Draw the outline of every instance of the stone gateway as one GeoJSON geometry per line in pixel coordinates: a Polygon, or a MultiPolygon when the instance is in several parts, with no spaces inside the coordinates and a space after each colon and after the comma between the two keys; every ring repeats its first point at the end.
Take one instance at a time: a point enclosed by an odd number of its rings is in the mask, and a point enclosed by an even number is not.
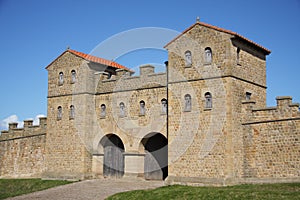
{"type": "Polygon", "coordinates": [[[169,52],[166,73],[154,73],[154,66],[148,65],[141,66],[139,76],[134,76],[132,70],[115,62],[69,49],[64,52],[46,67],[48,74],[47,118],[41,118],[39,126],[33,126],[32,120],[24,120],[24,128],[18,128],[16,123],[9,124],[9,130],[3,131],[0,137],[0,177],[36,177],[62,179],[87,179],[103,177],[111,178],[140,177],[150,180],[164,180],[169,184],[208,184],[226,185],[257,182],[287,182],[300,181],[300,120],[299,103],[292,103],[292,98],[288,96],[277,97],[277,107],[266,107],[266,58],[271,52],[258,44],[234,32],[198,21],[163,47],[169,52]]]}

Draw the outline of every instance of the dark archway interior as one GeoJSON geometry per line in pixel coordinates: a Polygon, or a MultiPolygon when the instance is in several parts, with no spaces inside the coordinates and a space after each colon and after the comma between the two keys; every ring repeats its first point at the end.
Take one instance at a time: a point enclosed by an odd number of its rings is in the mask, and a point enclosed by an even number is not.
{"type": "Polygon", "coordinates": [[[152,180],[164,180],[168,175],[168,144],[167,140],[163,135],[159,133],[156,133],[153,135],[143,139],[142,142],[145,148],[145,154],[146,152],[144,166],[145,179],[152,180]]]}
{"type": "Polygon", "coordinates": [[[124,150],[124,146],[122,141],[117,135],[113,134],[110,134],[106,136],[101,140],[101,142],[104,147],[109,146],[114,146],[119,147],[119,148],[124,150]]]}

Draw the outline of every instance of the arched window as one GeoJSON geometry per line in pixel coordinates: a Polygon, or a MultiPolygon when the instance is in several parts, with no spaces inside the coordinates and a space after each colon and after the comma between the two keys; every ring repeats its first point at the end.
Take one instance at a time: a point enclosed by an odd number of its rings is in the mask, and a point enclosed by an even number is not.
{"type": "Polygon", "coordinates": [[[62,118],[62,108],[60,105],[57,109],[57,120],[61,120],[62,118]]]}
{"type": "Polygon", "coordinates": [[[212,62],[212,51],[210,47],[206,47],[205,50],[205,64],[211,64],[212,62]]]}
{"type": "Polygon", "coordinates": [[[205,108],[212,108],[212,96],[210,92],[206,92],[205,95],[205,108]]]}
{"type": "Polygon", "coordinates": [[[184,97],[185,103],[184,111],[187,112],[191,111],[192,105],[191,99],[191,95],[190,94],[186,94],[184,97]]]}
{"type": "Polygon", "coordinates": [[[125,105],[122,101],[119,105],[120,111],[120,117],[125,117],[125,105]]]}
{"type": "Polygon", "coordinates": [[[64,80],[64,76],[63,72],[60,72],[59,75],[59,85],[63,85],[64,80]]]}
{"type": "Polygon", "coordinates": [[[142,99],[140,102],[140,115],[145,115],[145,103],[142,99]]]}
{"type": "Polygon", "coordinates": [[[101,104],[100,108],[101,106],[100,116],[101,118],[105,118],[106,116],[106,105],[105,104],[101,104]]]}
{"type": "Polygon", "coordinates": [[[75,117],[75,109],[74,105],[71,105],[70,108],[70,114],[69,118],[72,119],[76,118],[75,117]]]}
{"type": "Polygon", "coordinates": [[[167,101],[164,97],[161,101],[161,108],[162,106],[161,113],[163,114],[167,114],[167,101]]]}
{"type": "Polygon", "coordinates": [[[192,55],[191,51],[187,50],[185,53],[185,66],[188,67],[192,66],[192,55]]]}
{"type": "Polygon", "coordinates": [[[76,72],[77,71],[73,70],[71,72],[71,83],[75,83],[76,81],[76,72]]]}

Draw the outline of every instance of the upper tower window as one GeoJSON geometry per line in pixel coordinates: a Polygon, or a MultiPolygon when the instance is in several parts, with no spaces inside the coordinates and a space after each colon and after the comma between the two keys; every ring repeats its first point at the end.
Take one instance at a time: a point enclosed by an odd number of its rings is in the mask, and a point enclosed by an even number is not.
{"type": "Polygon", "coordinates": [[[212,51],[210,47],[206,47],[205,50],[205,64],[211,64],[212,62],[212,51]]]}
{"type": "Polygon", "coordinates": [[[64,76],[63,72],[60,72],[59,75],[59,85],[63,85],[64,80],[64,76]]]}
{"type": "Polygon", "coordinates": [[[73,70],[71,72],[71,83],[75,83],[76,81],[76,72],[77,71],[73,70]]]}
{"type": "Polygon", "coordinates": [[[192,65],[192,55],[191,51],[187,50],[185,53],[185,66],[187,67],[191,67],[192,65]]]}
{"type": "Polygon", "coordinates": [[[62,108],[60,105],[57,109],[57,120],[61,120],[62,118],[62,108]]]}
{"type": "Polygon", "coordinates": [[[191,99],[191,95],[190,94],[186,94],[184,97],[185,102],[184,111],[187,112],[191,111],[192,106],[191,99]]]}
{"type": "Polygon", "coordinates": [[[205,108],[212,108],[212,96],[210,92],[206,92],[205,95],[205,108]]]}
{"type": "Polygon", "coordinates": [[[246,100],[250,100],[251,99],[251,95],[253,95],[249,92],[246,92],[246,100]]]}

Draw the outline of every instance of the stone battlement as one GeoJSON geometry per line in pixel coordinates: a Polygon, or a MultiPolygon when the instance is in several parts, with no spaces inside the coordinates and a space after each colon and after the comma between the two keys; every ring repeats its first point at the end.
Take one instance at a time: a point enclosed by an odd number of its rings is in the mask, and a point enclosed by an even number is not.
{"type": "Polygon", "coordinates": [[[140,66],[140,75],[138,76],[131,76],[131,74],[122,69],[120,69],[116,70],[116,75],[111,75],[113,76],[109,77],[109,74],[104,72],[100,73],[100,80],[98,84],[97,90],[97,94],[109,93],[114,92],[126,91],[142,89],[160,87],[166,87],[166,79],[167,81],[166,73],[154,73],[155,67],[151,65],[142,65],[144,66],[140,66]]]}
{"type": "Polygon", "coordinates": [[[18,128],[18,123],[10,123],[8,131],[2,131],[0,138],[0,177],[37,177],[63,179],[70,178],[74,179],[99,178],[143,177],[147,180],[165,180],[170,184],[176,183],[189,184],[211,184],[222,185],[263,181],[270,182],[300,180],[300,120],[299,103],[292,103],[292,98],[287,96],[277,97],[277,107],[266,107],[266,57],[270,51],[236,33],[204,23],[196,22],[164,47],[168,52],[167,73],[155,73],[155,67],[149,64],[141,66],[139,76],[133,76],[133,71],[117,63],[73,50],[67,50],[47,66],[48,76],[47,118],[40,118],[40,125],[33,126],[33,120],[24,120],[24,128],[18,128]]]}
{"type": "Polygon", "coordinates": [[[1,131],[0,140],[0,142],[3,141],[11,140],[19,138],[31,137],[36,135],[39,134],[46,134],[47,117],[42,117],[40,118],[39,119],[39,125],[33,125],[33,120],[24,120],[24,124],[23,128],[17,128],[18,124],[19,123],[13,122],[14,123],[9,123],[9,127],[8,130],[1,131]]]}
{"type": "Polygon", "coordinates": [[[260,108],[256,108],[255,105],[256,101],[245,101],[244,100],[243,105],[247,107],[246,110],[248,111],[247,114],[249,118],[249,123],[252,123],[266,121],[275,121],[279,120],[296,119],[300,119],[299,103],[293,103],[292,101],[292,97],[288,96],[280,96],[276,98],[277,104],[277,106],[272,107],[260,108]]]}
{"type": "Polygon", "coordinates": [[[299,151],[300,147],[299,143],[300,123],[299,103],[292,103],[292,97],[286,96],[276,97],[277,102],[277,106],[264,108],[255,108],[255,101],[247,101],[243,102],[244,109],[246,110],[244,117],[245,123],[243,123],[244,153],[243,177],[260,178],[282,178],[280,179],[292,178],[296,181],[299,181],[299,151]]]}
{"type": "Polygon", "coordinates": [[[33,125],[33,120],[24,120],[24,128],[17,128],[18,123],[10,123],[8,131],[1,131],[0,140],[0,178],[15,178],[40,177],[44,169],[44,161],[46,137],[46,130],[47,118],[42,116],[39,120],[39,125],[33,125]]]}

